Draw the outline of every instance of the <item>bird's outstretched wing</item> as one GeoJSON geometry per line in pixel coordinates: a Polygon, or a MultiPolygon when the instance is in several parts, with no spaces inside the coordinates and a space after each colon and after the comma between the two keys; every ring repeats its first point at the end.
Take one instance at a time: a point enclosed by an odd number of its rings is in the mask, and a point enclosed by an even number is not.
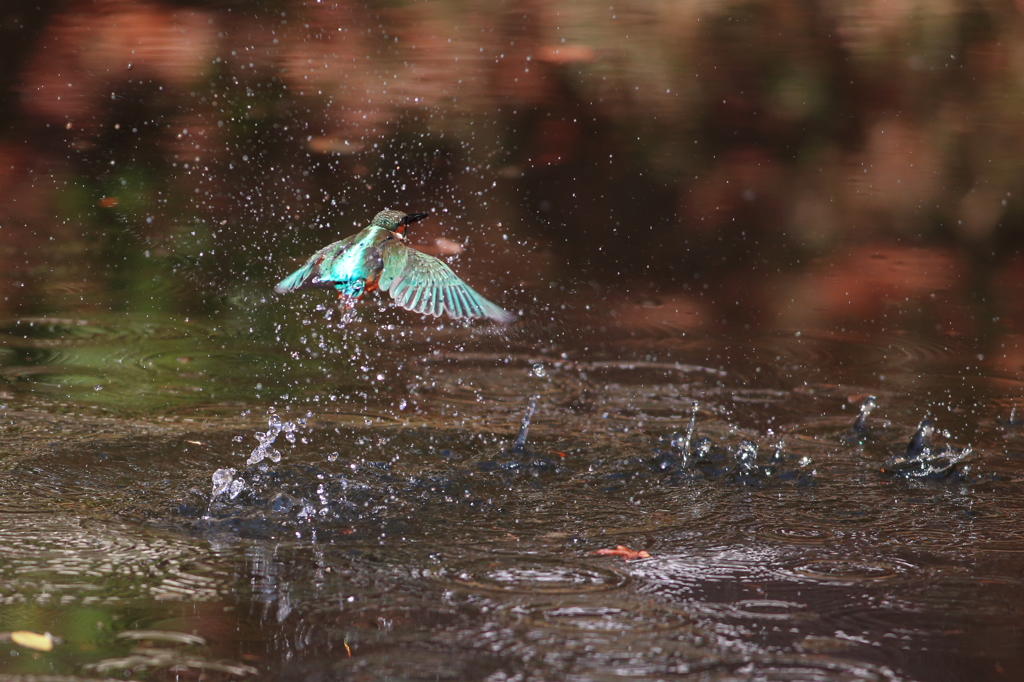
{"type": "Polygon", "coordinates": [[[336,273],[332,273],[332,265],[338,262],[339,257],[355,243],[357,234],[333,243],[321,249],[308,259],[304,265],[276,285],[275,292],[284,293],[304,289],[314,289],[331,288],[337,280],[336,273]]]}
{"type": "Polygon", "coordinates": [[[396,304],[406,309],[428,315],[439,316],[444,313],[455,319],[472,318],[489,318],[500,323],[508,323],[516,317],[484,298],[463,281],[441,260],[413,249],[400,241],[392,239],[385,242],[380,248],[383,258],[383,269],[379,282],[379,288],[390,293],[396,304]]]}

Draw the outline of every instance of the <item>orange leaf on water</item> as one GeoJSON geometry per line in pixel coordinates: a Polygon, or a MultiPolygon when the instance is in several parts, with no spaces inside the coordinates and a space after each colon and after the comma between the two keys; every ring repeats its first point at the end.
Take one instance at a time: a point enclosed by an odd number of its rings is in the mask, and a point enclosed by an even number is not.
{"type": "Polygon", "coordinates": [[[613,549],[600,549],[595,551],[594,554],[604,556],[619,556],[626,560],[631,560],[638,559],[649,558],[652,556],[645,550],[634,551],[623,545],[618,545],[613,549]]]}

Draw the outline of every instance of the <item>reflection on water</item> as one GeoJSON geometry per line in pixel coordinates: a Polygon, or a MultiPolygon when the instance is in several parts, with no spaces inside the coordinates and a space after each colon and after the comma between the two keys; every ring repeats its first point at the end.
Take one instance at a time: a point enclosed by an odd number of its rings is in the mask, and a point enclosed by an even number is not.
{"type": "Polygon", "coordinates": [[[717,2],[662,5],[516,2],[511,4],[298,2],[216,4],[115,0],[8,11],[0,134],[0,631],[52,632],[54,652],[32,652],[0,637],[0,678],[415,680],[991,680],[1020,678],[1024,543],[1020,238],[1021,17],[1014,6],[717,2]],[[272,286],[319,246],[354,231],[385,206],[433,215],[409,230],[410,244],[449,260],[475,289],[521,317],[509,326],[425,320],[371,298],[344,316],[321,290],[279,297],[272,286]],[[632,560],[595,553],[621,545],[650,554],[632,560]]]}
{"type": "MultiPolygon", "coordinates": [[[[1016,641],[1005,635],[1023,586],[1015,563],[1024,546],[1019,526],[1018,430],[1006,417],[1004,378],[980,373],[970,382],[950,381],[948,369],[973,357],[935,338],[882,337],[872,344],[824,334],[704,338],[618,333],[542,342],[526,328],[496,334],[399,325],[356,327],[327,357],[351,358],[351,346],[379,342],[352,380],[360,396],[341,392],[327,373],[302,379],[288,397],[238,406],[196,403],[184,408],[96,417],[91,402],[66,400],[68,415],[54,414],[26,381],[14,387],[4,419],[6,537],[17,537],[0,564],[6,607],[36,605],[16,626],[55,633],[69,646],[81,646],[84,634],[40,610],[56,603],[102,609],[111,635],[146,629],[202,635],[207,645],[129,647],[130,639],[102,639],[93,656],[65,658],[63,670],[80,674],[130,670],[201,670],[230,676],[260,674],[472,679],[702,676],[708,679],[948,679],[997,658],[1004,670],[1019,669],[1016,641]],[[957,476],[891,476],[892,461],[962,450],[970,443],[972,469],[957,476]],[[649,551],[652,558],[626,562],[592,553],[619,544],[649,551]],[[227,615],[242,652],[212,645],[227,615]],[[166,615],[167,604],[184,601],[201,610],[186,623],[166,615]],[[869,395],[875,398],[858,440],[847,437],[869,395]],[[921,411],[931,412],[934,425],[917,434],[921,411]],[[65,418],[83,429],[75,438],[65,437],[65,418]],[[261,446],[281,456],[249,461],[261,446]],[[985,656],[966,653],[984,642],[985,656]]],[[[303,327],[305,333],[346,334],[323,320],[303,327]]]]}

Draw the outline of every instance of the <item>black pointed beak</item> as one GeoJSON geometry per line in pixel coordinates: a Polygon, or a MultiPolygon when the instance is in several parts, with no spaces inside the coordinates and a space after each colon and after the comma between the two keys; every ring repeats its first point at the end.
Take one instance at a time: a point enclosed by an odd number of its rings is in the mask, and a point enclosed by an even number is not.
{"type": "Polygon", "coordinates": [[[401,221],[401,225],[408,225],[418,221],[428,216],[430,213],[415,213],[404,216],[401,221]]]}

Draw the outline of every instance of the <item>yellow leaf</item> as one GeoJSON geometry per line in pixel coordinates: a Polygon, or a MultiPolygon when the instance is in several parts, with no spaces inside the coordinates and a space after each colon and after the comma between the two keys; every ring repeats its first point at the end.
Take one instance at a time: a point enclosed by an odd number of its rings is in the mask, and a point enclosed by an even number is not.
{"type": "Polygon", "coordinates": [[[28,631],[15,631],[10,633],[10,638],[14,643],[26,648],[41,651],[52,651],[54,643],[52,637],[49,633],[41,634],[28,631]]]}

